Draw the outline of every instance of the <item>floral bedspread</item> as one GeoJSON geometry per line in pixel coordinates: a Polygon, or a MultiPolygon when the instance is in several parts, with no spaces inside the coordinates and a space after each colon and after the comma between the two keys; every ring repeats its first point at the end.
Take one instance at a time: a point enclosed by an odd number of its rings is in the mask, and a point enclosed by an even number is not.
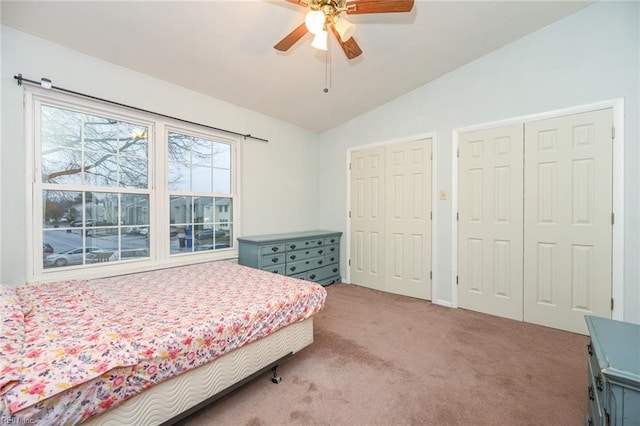
{"type": "Polygon", "coordinates": [[[212,262],[194,265],[101,279],[64,281],[13,288],[0,287],[2,323],[0,342],[0,416],[21,424],[76,424],[113,406],[162,381],[213,360],[234,349],[263,337],[289,324],[306,319],[323,308],[327,292],[320,285],[241,266],[231,262],[212,262]]]}

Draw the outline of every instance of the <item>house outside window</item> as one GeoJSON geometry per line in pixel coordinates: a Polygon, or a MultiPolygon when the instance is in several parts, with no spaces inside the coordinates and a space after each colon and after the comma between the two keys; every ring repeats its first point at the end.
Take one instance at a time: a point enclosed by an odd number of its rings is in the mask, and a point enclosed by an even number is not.
{"type": "Polygon", "coordinates": [[[134,269],[152,269],[161,265],[179,265],[211,259],[235,257],[234,234],[237,230],[236,181],[237,141],[207,128],[129,109],[38,89],[27,89],[26,94],[29,152],[34,177],[29,209],[32,226],[29,240],[32,257],[28,266],[30,279],[69,277],[92,271],[91,275],[108,275],[134,269]]]}

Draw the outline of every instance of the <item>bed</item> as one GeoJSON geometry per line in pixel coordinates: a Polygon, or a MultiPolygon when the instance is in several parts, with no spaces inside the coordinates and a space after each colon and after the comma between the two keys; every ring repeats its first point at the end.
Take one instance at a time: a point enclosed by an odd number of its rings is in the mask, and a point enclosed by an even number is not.
{"type": "Polygon", "coordinates": [[[153,425],[173,422],[268,369],[274,369],[273,381],[279,381],[275,369],[279,362],[313,342],[313,315],[324,307],[326,290],[317,284],[242,266],[232,262],[220,261],[100,279],[31,284],[17,288],[1,286],[3,331],[0,340],[0,417],[11,420],[15,424],[122,424],[153,425]]]}

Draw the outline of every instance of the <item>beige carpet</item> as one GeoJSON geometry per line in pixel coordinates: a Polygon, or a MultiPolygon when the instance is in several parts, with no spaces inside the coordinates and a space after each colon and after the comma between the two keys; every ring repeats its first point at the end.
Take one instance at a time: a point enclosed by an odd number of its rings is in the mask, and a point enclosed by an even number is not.
{"type": "Polygon", "coordinates": [[[583,425],[587,401],[587,367],[586,348],[588,337],[459,309],[450,309],[415,299],[379,292],[354,285],[340,284],[327,287],[328,293],[326,308],[315,317],[315,343],[285,362],[278,370],[283,379],[280,385],[271,384],[267,373],[183,421],[183,425],[519,425],[583,425]]]}

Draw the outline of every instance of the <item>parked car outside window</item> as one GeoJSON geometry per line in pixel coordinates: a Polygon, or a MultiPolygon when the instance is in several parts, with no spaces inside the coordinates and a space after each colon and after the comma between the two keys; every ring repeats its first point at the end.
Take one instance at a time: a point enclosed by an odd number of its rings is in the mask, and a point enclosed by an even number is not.
{"type": "MultiPolygon", "coordinates": [[[[48,255],[44,258],[44,266],[53,266],[60,267],[72,265],[79,265],[83,263],[83,247],[78,247],[59,253],[55,253],[48,255]]],[[[99,249],[94,247],[87,247],[84,249],[84,253],[89,253],[99,249]]]]}
{"type": "Polygon", "coordinates": [[[43,256],[45,256],[54,253],[54,249],[53,248],[50,244],[46,243],[43,243],[43,256]]]}

